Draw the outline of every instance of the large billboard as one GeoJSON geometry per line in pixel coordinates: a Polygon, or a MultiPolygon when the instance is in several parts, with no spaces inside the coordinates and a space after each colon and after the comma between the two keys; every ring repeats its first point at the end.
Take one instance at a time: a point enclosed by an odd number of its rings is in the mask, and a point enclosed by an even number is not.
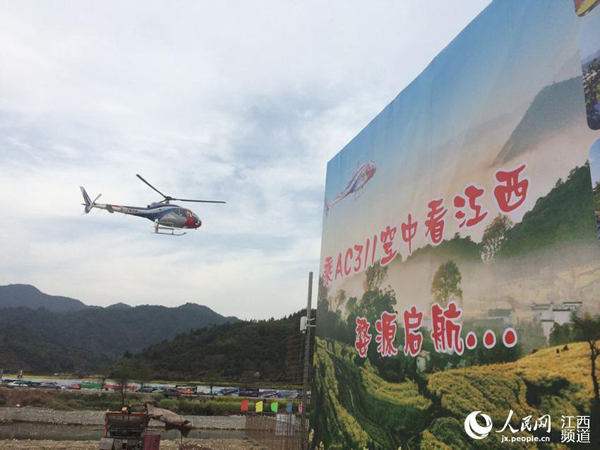
{"type": "Polygon", "coordinates": [[[339,449],[547,448],[598,447],[600,398],[598,391],[600,340],[600,248],[594,209],[600,202],[600,9],[597,1],[495,0],[402,92],[328,163],[324,212],[318,300],[316,368],[311,437],[312,448],[339,449]]]}

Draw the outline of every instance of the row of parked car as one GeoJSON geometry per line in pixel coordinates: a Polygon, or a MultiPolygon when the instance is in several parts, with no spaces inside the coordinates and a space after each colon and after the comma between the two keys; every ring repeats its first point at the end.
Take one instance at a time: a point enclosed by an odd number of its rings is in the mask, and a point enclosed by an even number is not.
{"type": "MultiPolygon", "coordinates": [[[[280,390],[270,389],[248,388],[223,388],[214,390],[213,394],[220,396],[237,396],[242,397],[265,398],[296,399],[300,397],[300,392],[295,390],[280,390]]],[[[202,394],[209,394],[205,392],[198,392],[202,394]]]]}
{"type": "MultiPolygon", "coordinates": [[[[216,387],[211,389],[207,386],[192,387],[186,386],[177,386],[173,387],[165,386],[155,386],[147,385],[136,388],[128,385],[128,390],[143,393],[159,393],[166,398],[178,398],[182,396],[208,395],[265,398],[296,399],[300,397],[300,392],[295,390],[280,390],[270,389],[248,388],[216,387]]],[[[9,379],[4,379],[0,381],[0,386],[12,388],[29,388],[82,390],[82,385],[78,383],[66,384],[59,384],[55,382],[43,382],[19,379],[15,380],[9,379]]],[[[102,388],[108,390],[119,390],[120,386],[103,385],[102,388]]]]}
{"type": "Polygon", "coordinates": [[[147,386],[137,389],[137,392],[146,393],[159,393],[166,398],[178,398],[182,396],[208,395],[225,396],[232,396],[262,398],[277,398],[294,399],[300,397],[300,392],[293,390],[280,390],[249,388],[245,389],[235,388],[214,388],[211,392],[210,388],[204,387],[185,387],[181,386],[171,387],[156,387],[147,386]]]}
{"type": "Polygon", "coordinates": [[[59,385],[53,382],[39,382],[28,380],[24,380],[20,379],[16,380],[6,379],[0,380],[0,386],[11,388],[31,388],[54,389],[67,389],[80,390],[82,385],[76,384],[72,384],[67,386],[63,385],[59,385]]]}

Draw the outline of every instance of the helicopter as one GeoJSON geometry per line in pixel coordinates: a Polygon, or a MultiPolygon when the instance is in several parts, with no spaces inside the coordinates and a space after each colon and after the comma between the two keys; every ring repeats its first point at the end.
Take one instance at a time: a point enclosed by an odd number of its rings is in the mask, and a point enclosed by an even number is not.
{"type": "Polygon", "coordinates": [[[175,236],[181,236],[186,234],[182,229],[197,229],[202,226],[202,222],[198,216],[190,210],[170,203],[172,201],[206,203],[227,203],[223,201],[206,200],[186,199],[175,198],[164,194],[153,186],[140,175],[136,174],[139,179],[163,197],[161,201],[152,203],[145,207],[126,206],[98,203],[97,202],[101,195],[100,193],[92,202],[90,197],[83,186],[80,186],[84,201],[84,214],[88,214],[93,208],[102,209],[107,211],[112,214],[116,212],[127,215],[131,215],[148,219],[154,222],[154,233],[175,236]]]}
{"type": "Polygon", "coordinates": [[[353,174],[344,189],[334,198],[332,202],[328,202],[325,198],[325,207],[326,215],[328,215],[331,208],[336,204],[341,201],[352,193],[357,194],[373,177],[377,171],[377,167],[373,161],[370,161],[357,168],[357,169],[353,174]]]}

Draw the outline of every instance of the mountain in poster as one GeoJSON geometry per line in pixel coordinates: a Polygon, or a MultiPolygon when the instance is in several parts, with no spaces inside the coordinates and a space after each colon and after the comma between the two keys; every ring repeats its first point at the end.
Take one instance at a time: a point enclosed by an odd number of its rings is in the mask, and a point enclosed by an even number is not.
{"type": "Polygon", "coordinates": [[[583,112],[582,108],[583,90],[581,77],[575,77],[570,79],[556,83],[544,88],[537,94],[521,120],[496,158],[494,165],[507,163],[533,149],[538,148],[541,143],[565,131],[577,124],[583,112]]]}
{"type": "Polygon", "coordinates": [[[599,58],[600,58],[600,50],[598,50],[598,51],[588,56],[581,61],[582,67],[583,65],[584,70],[586,70],[588,65],[595,60],[599,58]]]}

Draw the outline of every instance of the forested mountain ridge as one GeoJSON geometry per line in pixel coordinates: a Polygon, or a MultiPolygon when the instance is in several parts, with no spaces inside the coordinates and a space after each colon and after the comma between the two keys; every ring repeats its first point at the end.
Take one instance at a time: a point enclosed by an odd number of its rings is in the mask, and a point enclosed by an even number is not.
{"type": "MultiPolygon", "coordinates": [[[[10,291],[15,289],[0,288],[4,299],[0,317],[0,367],[6,371],[23,370],[34,373],[75,372],[94,372],[103,364],[111,364],[126,352],[135,353],[150,345],[172,338],[180,333],[209,326],[238,321],[235,317],[225,317],[204,306],[190,303],[174,308],[147,305],[131,307],[121,304],[106,308],[87,306],[77,300],[45,295],[31,286],[26,286],[24,290],[37,291],[37,301],[33,302],[23,295],[10,298],[10,291]],[[58,298],[59,311],[54,303],[58,298]],[[17,307],[6,307],[6,305],[21,305],[17,307]]],[[[21,293],[23,289],[16,289],[17,293],[21,293]]]]}
{"type": "Polygon", "coordinates": [[[24,307],[36,309],[41,308],[56,312],[78,311],[89,307],[79,300],[66,297],[49,295],[42,292],[34,286],[23,284],[11,284],[4,286],[0,286],[0,308],[5,308],[24,307]]]}
{"type": "MultiPolygon", "coordinates": [[[[152,346],[133,356],[134,359],[148,365],[159,379],[223,380],[242,381],[251,380],[286,381],[286,343],[289,338],[300,337],[299,325],[301,316],[305,315],[305,310],[296,313],[278,320],[242,321],[204,328],[181,334],[173,339],[152,346]]],[[[303,340],[300,338],[293,341],[296,348],[292,349],[292,354],[300,353],[303,340]]]]}

